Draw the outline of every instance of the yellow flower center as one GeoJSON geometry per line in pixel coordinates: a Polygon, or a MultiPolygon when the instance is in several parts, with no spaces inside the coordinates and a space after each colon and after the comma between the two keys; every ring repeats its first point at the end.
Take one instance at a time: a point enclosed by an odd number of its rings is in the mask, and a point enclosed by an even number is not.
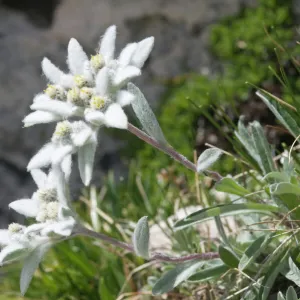
{"type": "Polygon", "coordinates": [[[22,225],[21,225],[17,223],[11,223],[8,227],[9,232],[13,233],[17,233],[21,231],[23,229],[22,225]]]}
{"type": "Polygon", "coordinates": [[[77,87],[80,88],[86,85],[87,84],[87,80],[81,75],[77,75],[75,76],[74,77],[74,81],[77,87]]]}
{"type": "Polygon", "coordinates": [[[101,69],[104,65],[104,60],[102,55],[100,54],[96,54],[98,55],[91,56],[91,61],[90,59],[91,65],[95,70],[97,70],[101,69]]]}
{"type": "Polygon", "coordinates": [[[71,132],[71,125],[69,121],[65,121],[57,123],[56,128],[54,134],[57,137],[64,137],[68,136],[71,132]]]}
{"type": "Polygon", "coordinates": [[[91,108],[96,109],[101,109],[105,106],[105,102],[106,102],[104,98],[99,96],[93,96],[91,99],[90,104],[91,108]]]}

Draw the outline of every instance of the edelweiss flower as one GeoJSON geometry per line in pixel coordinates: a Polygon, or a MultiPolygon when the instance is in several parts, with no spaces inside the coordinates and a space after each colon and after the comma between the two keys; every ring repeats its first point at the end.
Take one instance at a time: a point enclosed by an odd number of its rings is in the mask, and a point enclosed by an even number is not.
{"type": "Polygon", "coordinates": [[[27,167],[28,170],[38,169],[52,165],[54,171],[60,167],[65,174],[67,180],[71,170],[71,155],[74,153],[78,153],[78,164],[81,177],[86,186],[90,183],[92,176],[94,158],[97,145],[97,129],[93,129],[83,121],[76,121],[74,122],[64,121],[58,123],[52,138],[51,142],[45,145],[30,161],[27,167]]]}
{"type": "Polygon", "coordinates": [[[73,116],[82,117],[89,112],[96,112],[96,114],[89,115],[85,118],[90,121],[95,125],[105,125],[110,127],[127,128],[127,118],[121,107],[130,104],[134,99],[134,95],[126,91],[120,91],[130,80],[141,74],[141,68],[148,57],[152,49],[154,41],[153,37],[146,38],[138,43],[132,43],[127,45],[121,52],[118,59],[114,59],[116,32],[116,26],[111,26],[106,31],[100,44],[99,52],[89,59],[78,42],[73,38],[70,40],[68,48],[68,64],[70,71],[69,75],[64,73],[45,57],[42,63],[42,68],[44,73],[51,83],[43,93],[36,96],[31,107],[34,112],[25,117],[23,121],[26,127],[41,123],[46,123],[60,121],[73,116]]]}
{"type": "Polygon", "coordinates": [[[23,256],[27,255],[34,249],[40,245],[48,241],[50,239],[47,237],[43,237],[39,235],[32,233],[25,233],[25,230],[31,226],[26,227],[16,223],[9,224],[8,230],[0,230],[0,245],[1,249],[0,254],[0,265],[7,262],[10,262],[23,256]]]}
{"type": "Polygon", "coordinates": [[[21,214],[27,217],[35,218],[38,223],[32,225],[23,230],[22,232],[27,235],[31,233],[39,233],[42,237],[52,232],[64,236],[68,236],[70,235],[75,224],[75,220],[72,216],[71,210],[67,206],[67,201],[66,197],[60,197],[60,194],[56,186],[57,182],[57,173],[51,170],[48,176],[40,170],[33,170],[31,173],[35,181],[38,186],[38,190],[33,195],[31,199],[21,199],[10,203],[9,207],[21,214]]]}

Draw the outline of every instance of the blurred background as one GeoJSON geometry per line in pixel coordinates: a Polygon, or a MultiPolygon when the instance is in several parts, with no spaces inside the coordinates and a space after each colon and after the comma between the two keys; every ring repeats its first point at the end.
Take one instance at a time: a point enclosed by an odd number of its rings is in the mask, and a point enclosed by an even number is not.
{"type": "MultiPolygon", "coordinates": [[[[67,45],[71,37],[76,38],[88,54],[93,54],[104,31],[111,24],[118,25],[117,52],[129,42],[138,41],[149,36],[155,36],[155,45],[150,57],[144,67],[142,76],[135,81],[145,95],[156,113],[167,140],[180,152],[193,161],[195,149],[198,154],[207,148],[206,143],[215,145],[229,152],[233,150],[231,138],[240,116],[244,115],[246,121],[258,120],[265,126],[268,139],[277,148],[284,142],[292,144],[293,138],[272,126],[276,124],[275,118],[261,101],[255,97],[255,84],[288,101],[291,96],[300,97],[300,81],[291,60],[300,54],[299,48],[300,0],[42,0],[0,0],[0,229],[19,217],[8,211],[7,204],[19,198],[30,197],[36,187],[26,169],[28,161],[51,136],[54,124],[22,129],[22,120],[28,112],[34,96],[45,88],[47,83],[41,72],[41,61],[45,55],[61,69],[66,70],[67,45]],[[283,85],[276,75],[283,70],[290,81],[289,86],[283,85]]],[[[197,203],[194,174],[185,170],[166,156],[139,141],[126,132],[115,130],[103,130],[100,135],[93,182],[97,189],[83,189],[75,166],[72,177],[72,193],[75,199],[82,199],[77,205],[77,211],[85,222],[90,222],[88,200],[94,195],[101,210],[99,230],[129,241],[134,222],[146,214],[152,224],[168,219],[181,204],[190,205],[197,203]],[[110,219],[117,220],[117,226],[110,219]]],[[[100,249],[91,242],[76,240],[58,247],[50,256],[49,263],[33,281],[28,299],[114,299],[123,291],[136,291],[152,282],[162,271],[157,269],[152,279],[145,274],[137,279],[129,273],[142,262],[139,258],[116,258],[115,249],[100,249]]],[[[176,237],[174,250],[194,252],[199,236],[194,234],[188,238],[176,237]]],[[[232,159],[227,158],[216,166],[221,175],[236,171],[232,159]]],[[[14,278],[3,289],[18,294],[18,285],[14,278]]],[[[217,199],[214,194],[213,201],[224,201],[223,197],[217,199]]],[[[210,188],[211,182],[202,182],[210,188]]],[[[173,299],[188,299],[180,296],[173,299]]],[[[208,204],[211,198],[207,192],[208,204]]]]}

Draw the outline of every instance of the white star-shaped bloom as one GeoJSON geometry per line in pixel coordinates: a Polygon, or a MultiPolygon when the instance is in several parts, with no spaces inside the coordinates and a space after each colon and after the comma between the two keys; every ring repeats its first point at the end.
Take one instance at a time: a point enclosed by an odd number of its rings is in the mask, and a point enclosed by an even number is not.
{"type": "MultiPolygon", "coordinates": [[[[31,109],[35,111],[25,117],[23,121],[25,127],[31,126],[37,124],[61,121],[71,117],[83,117],[85,109],[90,107],[91,103],[95,103],[99,98],[108,99],[113,103],[117,103],[122,106],[132,103],[133,97],[128,91],[120,91],[130,80],[140,75],[142,66],[148,57],[153,47],[154,39],[152,36],[137,43],[131,43],[125,46],[117,59],[114,58],[116,34],[116,26],[114,25],[107,29],[100,43],[99,49],[98,53],[89,59],[81,46],[76,39],[72,38],[69,43],[68,48],[68,56],[67,61],[70,72],[65,74],[48,59],[44,58],[42,62],[43,73],[51,83],[44,92],[35,96],[31,109]],[[108,82],[100,82],[103,78],[104,74],[109,81],[109,87],[103,88],[108,82]]],[[[126,128],[123,111],[118,105],[114,105],[107,110],[107,114],[101,124],[111,127],[126,128]],[[118,118],[120,122],[115,122],[118,118]]]]}
{"type": "MultiPolygon", "coordinates": [[[[93,166],[95,153],[98,141],[97,134],[97,128],[95,129],[82,121],[68,122],[70,121],[64,121],[57,124],[56,129],[50,142],[45,145],[30,161],[27,167],[28,170],[40,169],[52,165],[53,171],[61,168],[68,180],[71,168],[71,154],[78,153],[78,164],[81,177],[85,185],[89,184],[92,178],[93,166]]],[[[57,180],[58,184],[61,181],[57,180]]]]}

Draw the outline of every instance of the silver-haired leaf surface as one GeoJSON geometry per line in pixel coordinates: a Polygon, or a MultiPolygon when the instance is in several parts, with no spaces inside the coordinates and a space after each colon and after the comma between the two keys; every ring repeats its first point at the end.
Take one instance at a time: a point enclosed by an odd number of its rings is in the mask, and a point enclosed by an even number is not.
{"type": "Polygon", "coordinates": [[[27,290],[32,279],[34,273],[45,254],[49,249],[50,248],[50,244],[45,244],[39,246],[35,249],[29,254],[24,262],[24,264],[21,272],[20,281],[20,290],[22,295],[24,296],[27,290]]]}
{"type": "Polygon", "coordinates": [[[286,296],[286,300],[298,300],[297,294],[295,290],[292,286],[290,286],[287,291],[286,296]]]}
{"type": "Polygon", "coordinates": [[[131,83],[129,83],[128,86],[128,91],[135,95],[136,99],[131,103],[132,107],[144,130],[152,137],[162,144],[163,144],[167,145],[168,143],[165,138],[163,133],[157,120],[154,114],[145,97],[138,87],[131,83]]]}
{"type": "Polygon", "coordinates": [[[286,300],[284,296],[280,291],[277,295],[277,300],[286,300]]]}
{"type": "Polygon", "coordinates": [[[134,249],[137,255],[138,255],[145,258],[149,258],[149,240],[150,236],[148,223],[147,216],[143,216],[138,222],[135,228],[133,236],[133,243],[134,249]]]}
{"type": "Polygon", "coordinates": [[[152,290],[152,294],[155,295],[159,295],[165,293],[166,293],[172,290],[181,283],[186,280],[190,277],[200,268],[205,264],[205,261],[191,261],[185,263],[179,264],[173,269],[164,274],[161,278],[157,281],[152,290]]]}
{"type": "Polygon", "coordinates": [[[219,158],[222,154],[223,153],[220,149],[216,148],[210,148],[201,153],[201,154],[198,159],[197,164],[197,170],[198,172],[202,172],[204,171],[214,164],[219,158]]]}
{"type": "Polygon", "coordinates": [[[300,271],[296,264],[294,262],[290,256],[289,261],[289,271],[283,275],[285,276],[285,277],[293,282],[298,286],[300,287],[300,271]]]}

